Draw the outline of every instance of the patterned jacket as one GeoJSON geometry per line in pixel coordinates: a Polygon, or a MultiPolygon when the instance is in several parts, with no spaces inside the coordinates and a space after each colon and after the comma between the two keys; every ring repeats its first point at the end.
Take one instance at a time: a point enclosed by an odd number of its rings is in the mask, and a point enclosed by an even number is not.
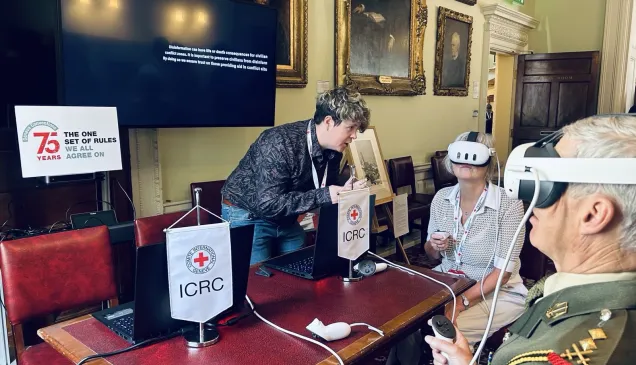
{"type": "Polygon", "coordinates": [[[229,200],[232,204],[248,211],[257,219],[263,219],[281,225],[294,223],[299,215],[325,205],[332,204],[328,187],[337,183],[342,153],[330,150],[322,150],[316,136],[315,124],[311,123],[312,152],[310,157],[307,140],[307,128],[310,120],[305,120],[274,127],[264,131],[252,145],[237,167],[228,178],[222,190],[223,198],[229,200]],[[320,183],[322,181],[325,169],[328,165],[327,183],[325,188],[315,188],[312,172],[312,158],[315,165],[320,183]]]}

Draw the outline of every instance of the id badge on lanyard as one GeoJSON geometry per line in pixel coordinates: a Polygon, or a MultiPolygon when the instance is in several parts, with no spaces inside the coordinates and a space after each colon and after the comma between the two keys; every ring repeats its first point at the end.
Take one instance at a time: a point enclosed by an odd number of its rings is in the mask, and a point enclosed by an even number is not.
{"type": "Polygon", "coordinates": [[[312,172],[314,184],[316,189],[323,188],[326,186],[327,175],[328,171],[328,166],[326,166],[322,182],[319,186],[317,171],[314,164],[312,156],[312,150],[313,144],[311,136],[311,126],[313,121],[308,122],[307,134],[306,132],[309,154],[312,166],[312,172]]]}
{"type": "MultiPolygon", "coordinates": [[[[458,190],[455,200],[454,215],[455,224],[454,229],[453,236],[456,241],[455,250],[454,249],[455,260],[460,267],[462,263],[462,250],[476,215],[477,211],[479,211],[484,204],[488,189],[487,185],[483,191],[469,217],[464,224],[464,230],[461,238],[458,237],[459,231],[459,227],[461,223],[462,213],[460,205],[460,191],[458,190]]],[[[457,271],[458,274],[463,272],[457,271]]]]}

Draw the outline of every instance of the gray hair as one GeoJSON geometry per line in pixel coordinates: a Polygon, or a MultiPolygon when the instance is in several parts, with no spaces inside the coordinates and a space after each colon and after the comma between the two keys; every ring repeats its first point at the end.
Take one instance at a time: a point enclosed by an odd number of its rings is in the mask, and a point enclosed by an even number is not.
{"type": "MultiPolygon", "coordinates": [[[[563,128],[563,135],[576,143],[576,158],[636,158],[636,117],[625,115],[615,116],[594,116],[578,121],[563,128]]],[[[636,185],[606,184],[569,184],[566,193],[572,197],[577,198],[596,193],[601,193],[611,198],[620,207],[622,218],[621,247],[625,249],[636,249],[636,185]]]]}
{"type": "Polygon", "coordinates": [[[360,93],[345,87],[339,87],[324,92],[319,95],[316,102],[316,109],[313,120],[316,124],[320,124],[329,115],[334,121],[336,126],[346,120],[360,124],[359,130],[363,132],[368,128],[370,121],[370,111],[360,93]]]}
{"type": "MultiPolygon", "coordinates": [[[[485,180],[489,182],[498,176],[498,172],[497,161],[496,157],[492,157],[487,169],[486,173],[485,180]]],[[[479,132],[476,141],[487,146],[489,148],[494,148],[494,137],[490,134],[483,133],[479,132]]],[[[444,165],[446,169],[450,174],[454,175],[452,167],[452,163],[450,159],[447,154],[444,160],[444,165]]],[[[470,132],[464,132],[458,136],[455,140],[455,142],[460,141],[466,141],[470,132]]]]}

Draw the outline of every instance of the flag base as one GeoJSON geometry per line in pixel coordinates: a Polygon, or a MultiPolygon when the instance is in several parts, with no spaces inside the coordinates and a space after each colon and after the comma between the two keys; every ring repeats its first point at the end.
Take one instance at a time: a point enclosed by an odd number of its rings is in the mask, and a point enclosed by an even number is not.
{"type": "Polygon", "coordinates": [[[349,277],[341,277],[341,280],[344,282],[357,282],[363,279],[364,277],[364,276],[357,272],[353,272],[355,273],[351,273],[349,277]]]}
{"type": "Polygon", "coordinates": [[[184,333],[184,338],[188,347],[196,348],[200,348],[205,347],[216,344],[219,340],[220,335],[217,329],[213,327],[200,324],[199,328],[194,328],[188,332],[184,333]]]}
{"type": "Polygon", "coordinates": [[[357,282],[361,280],[364,276],[358,271],[353,269],[353,261],[349,259],[348,272],[348,277],[341,276],[341,280],[345,282],[357,282]]]}

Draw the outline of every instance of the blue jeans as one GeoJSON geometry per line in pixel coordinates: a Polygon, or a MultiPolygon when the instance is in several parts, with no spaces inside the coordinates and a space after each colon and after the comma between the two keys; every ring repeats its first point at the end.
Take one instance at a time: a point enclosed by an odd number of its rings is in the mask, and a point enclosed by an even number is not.
{"type": "Polygon", "coordinates": [[[300,248],[304,245],[305,237],[305,233],[299,223],[295,222],[290,225],[281,226],[256,218],[248,211],[238,207],[222,204],[222,218],[230,222],[230,228],[245,226],[245,225],[254,224],[254,236],[250,264],[254,264],[282,254],[294,251],[300,248]]]}

